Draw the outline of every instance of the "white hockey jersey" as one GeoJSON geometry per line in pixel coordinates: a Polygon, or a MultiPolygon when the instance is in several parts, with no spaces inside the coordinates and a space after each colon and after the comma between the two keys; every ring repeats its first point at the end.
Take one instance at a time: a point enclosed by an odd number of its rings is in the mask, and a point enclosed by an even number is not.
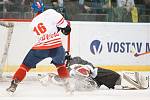
{"type": "Polygon", "coordinates": [[[58,33],[58,31],[57,27],[59,27],[63,28],[67,26],[67,22],[61,14],[57,12],[53,9],[49,9],[45,11],[34,18],[31,23],[31,28],[33,32],[37,37],[37,41],[33,47],[31,48],[34,49],[47,49],[56,48],[62,46],[62,42],[61,40],[60,33],[58,33]]]}

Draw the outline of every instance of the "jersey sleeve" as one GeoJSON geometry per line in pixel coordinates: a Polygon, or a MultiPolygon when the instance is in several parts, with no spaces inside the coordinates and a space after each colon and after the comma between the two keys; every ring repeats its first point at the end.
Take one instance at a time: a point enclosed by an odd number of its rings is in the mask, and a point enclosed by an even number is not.
{"type": "Polygon", "coordinates": [[[65,28],[67,25],[68,24],[64,17],[59,13],[56,11],[56,16],[55,14],[56,22],[56,26],[61,28],[65,28]]]}
{"type": "Polygon", "coordinates": [[[68,24],[68,23],[65,19],[60,13],[53,9],[48,9],[47,11],[47,15],[49,19],[53,21],[53,25],[54,24],[57,26],[55,27],[65,28],[68,24]]]}
{"type": "Polygon", "coordinates": [[[63,17],[60,19],[59,20],[57,23],[57,27],[64,28],[67,26],[67,22],[63,17]]]}

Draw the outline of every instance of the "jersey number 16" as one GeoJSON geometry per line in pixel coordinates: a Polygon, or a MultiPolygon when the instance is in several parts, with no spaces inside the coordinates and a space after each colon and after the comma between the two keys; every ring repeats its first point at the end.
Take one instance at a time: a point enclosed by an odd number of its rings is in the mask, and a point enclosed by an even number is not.
{"type": "Polygon", "coordinates": [[[33,31],[36,32],[37,35],[44,34],[47,30],[43,23],[39,23],[38,25],[34,27],[33,31]]]}

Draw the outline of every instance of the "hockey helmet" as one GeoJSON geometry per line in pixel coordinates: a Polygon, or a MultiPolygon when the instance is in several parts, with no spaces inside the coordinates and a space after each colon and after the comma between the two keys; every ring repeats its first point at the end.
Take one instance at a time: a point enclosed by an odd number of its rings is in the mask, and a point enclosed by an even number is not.
{"type": "Polygon", "coordinates": [[[32,7],[34,11],[34,13],[40,12],[41,14],[43,12],[45,7],[42,1],[43,0],[41,0],[37,2],[34,0],[34,4],[33,2],[32,7]]]}
{"type": "Polygon", "coordinates": [[[90,73],[90,69],[85,65],[76,64],[78,65],[74,67],[76,68],[74,68],[76,73],[77,74],[81,76],[83,76],[88,77],[90,73]]]}

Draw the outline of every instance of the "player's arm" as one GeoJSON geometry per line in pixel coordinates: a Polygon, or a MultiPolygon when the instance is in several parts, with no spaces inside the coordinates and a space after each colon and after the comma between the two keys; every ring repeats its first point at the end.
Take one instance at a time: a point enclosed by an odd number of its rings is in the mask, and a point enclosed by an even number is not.
{"type": "Polygon", "coordinates": [[[65,28],[61,28],[61,32],[65,35],[66,35],[70,34],[71,30],[71,28],[68,24],[65,28]]]}
{"type": "Polygon", "coordinates": [[[57,27],[60,32],[61,29],[61,32],[65,35],[66,35],[70,34],[71,30],[70,23],[70,21],[64,20],[65,21],[63,22],[68,24],[64,27],[57,26],[59,27],[57,27]]]}
{"type": "Polygon", "coordinates": [[[61,14],[55,11],[54,10],[55,15],[56,16],[54,16],[57,23],[56,24],[57,29],[58,27],[58,31],[60,31],[65,35],[66,35],[70,34],[71,30],[71,28],[70,21],[66,20],[65,19],[61,14]]]}

